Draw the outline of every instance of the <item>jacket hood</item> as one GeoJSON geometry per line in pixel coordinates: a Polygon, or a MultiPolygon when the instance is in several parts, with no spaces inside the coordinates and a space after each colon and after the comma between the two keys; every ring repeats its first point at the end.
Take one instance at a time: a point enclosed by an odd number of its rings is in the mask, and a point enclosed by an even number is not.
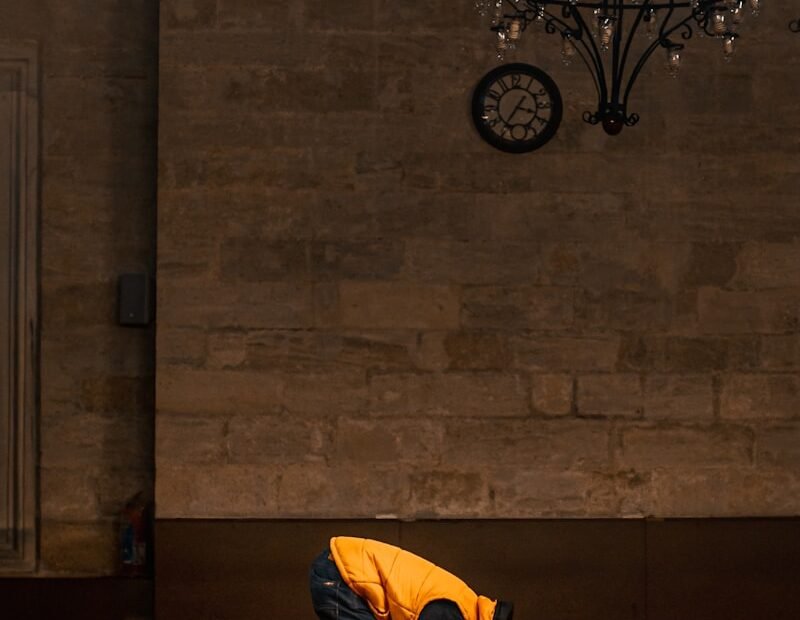
{"type": "Polygon", "coordinates": [[[479,620],[494,620],[494,616],[496,605],[496,601],[490,599],[482,595],[479,594],[477,604],[479,620]]]}

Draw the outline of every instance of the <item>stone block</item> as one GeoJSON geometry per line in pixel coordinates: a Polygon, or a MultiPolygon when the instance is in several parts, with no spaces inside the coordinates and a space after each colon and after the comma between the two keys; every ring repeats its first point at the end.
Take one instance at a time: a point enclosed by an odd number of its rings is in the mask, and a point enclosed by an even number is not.
{"type": "MultiPolygon", "coordinates": [[[[425,371],[443,371],[451,368],[451,358],[446,348],[445,340],[451,332],[441,331],[425,331],[417,335],[417,345],[413,358],[415,368],[425,371]]],[[[454,367],[451,369],[463,369],[454,367]]]]}
{"type": "Polygon", "coordinates": [[[566,288],[538,287],[503,287],[488,286],[484,287],[466,287],[463,292],[462,320],[465,326],[475,328],[554,330],[566,328],[573,324],[574,316],[574,293],[572,289],[566,288]]]}
{"type": "Polygon", "coordinates": [[[664,373],[706,373],[715,371],[730,370],[755,369],[759,367],[759,336],[751,335],[721,336],[647,335],[632,333],[623,337],[620,351],[619,366],[620,370],[645,371],[654,371],[664,373]]]}
{"type": "Polygon", "coordinates": [[[404,258],[404,244],[399,241],[378,241],[328,242],[316,242],[311,245],[310,256],[311,272],[316,279],[348,279],[353,280],[392,279],[400,273],[404,258]]]}
{"type": "Polygon", "coordinates": [[[572,285],[577,283],[582,269],[579,250],[576,244],[558,243],[546,243],[542,252],[542,283],[548,285],[572,285]]]}
{"type": "Polygon", "coordinates": [[[584,291],[575,298],[575,323],[580,326],[591,329],[642,330],[653,329],[661,331],[672,327],[676,315],[675,299],[664,290],[636,291],[622,289],[598,292],[584,291]]]}
{"type": "Polygon", "coordinates": [[[237,285],[212,282],[183,282],[175,280],[160,284],[158,293],[159,325],[164,327],[199,328],[311,328],[314,322],[313,288],[310,283],[294,282],[244,283],[237,285]]]}
{"type": "Polygon", "coordinates": [[[644,412],[644,397],[641,376],[632,374],[600,374],[579,376],[577,380],[576,399],[578,416],[596,416],[609,417],[613,416],[634,417],[641,417],[644,412]]]}
{"type": "Polygon", "coordinates": [[[442,449],[442,465],[454,468],[468,468],[476,463],[476,454],[493,455],[484,462],[494,467],[517,467],[551,471],[572,470],[599,470],[608,467],[610,458],[609,445],[610,426],[607,422],[566,419],[546,420],[539,417],[523,420],[498,421],[481,419],[469,420],[448,420],[446,433],[442,449]]]}
{"type": "Polygon", "coordinates": [[[543,191],[538,187],[530,192],[509,193],[480,193],[475,201],[475,210],[465,212],[471,215],[473,235],[489,237],[495,239],[511,239],[520,242],[553,244],[567,253],[560,261],[556,260],[552,265],[555,274],[566,271],[572,281],[584,271],[585,265],[582,260],[585,256],[583,243],[597,243],[597,231],[602,230],[613,236],[625,230],[626,212],[630,209],[631,197],[623,193],[598,192],[598,187],[589,192],[577,192],[543,191]]]}
{"type": "Polygon", "coordinates": [[[441,449],[444,437],[444,426],[436,420],[395,420],[377,419],[339,418],[336,423],[333,448],[328,455],[333,463],[360,464],[368,468],[375,464],[389,464],[393,463],[415,465],[421,467],[435,466],[441,458],[441,449]]]}
{"type": "Polygon", "coordinates": [[[734,374],[723,378],[720,400],[720,417],[730,419],[756,419],[792,418],[800,416],[800,377],[795,374],[734,374]]]}
{"type": "Polygon", "coordinates": [[[80,382],[79,405],[82,410],[95,413],[127,413],[133,415],[144,415],[149,418],[154,407],[153,377],[148,375],[138,376],[121,376],[107,375],[105,376],[87,376],[80,382]]]}
{"type": "Polygon", "coordinates": [[[622,371],[643,372],[653,370],[664,355],[664,338],[657,337],[636,332],[631,332],[622,336],[620,343],[617,369],[622,371]]]}
{"type": "Polygon", "coordinates": [[[55,408],[41,416],[39,434],[41,455],[40,462],[42,467],[110,467],[135,469],[150,467],[152,456],[152,446],[150,442],[153,430],[153,420],[152,411],[125,412],[102,412],[72,411],[55,408]]]}
{"type": "MultiPolygon", "coordinates": [[[[439,56],[437,38],[431,30],[430,19],[434,17],[429,14],[424,32],[415,32],[412,28],[404,29],[402,34],[396,33],[392,36],[387,36],[385,31],[378,29],[375,33],[378,42],[376,54],[382,75],[390,76],[401,74],[413,76],[414,80],[424,86],[426,70],[428,76],[434,78],[428,81],[439,85],[440,89],[451,93],[460,89],[459,78],[478,78],[470,73],[461,56],[456,54],[445,57],[439,56]],[[446,82],[446,76],[452,76],[453,82],[446,82]],[[436,63],[429,62],[432,57],[438,58],[436,63]]],[[[454,47],[471,46],[476,43],[475,31],[460,29],[450,22],[451,27],[447,28],[447,35],[454,47]]]]}
{"type": "MultiPolygon", "coordinates": [[[[116,77],[126,77],[147,80],[153,90],[157,81],[154,70],[156,58],[153,47],[158,38],[156,29],[151,26],[145,34],[146,38],[130,39],[124,47],[120,41],[109,37],[104,41],[95,39],[89,47],[65,47],[61,45],[48,46],[43,52],[42,57],[45,61],[45,76],[70,77],[98,77],[110,75],[116,77]]],[[[158,13],[158,7],[147,7],[153,13],[158,13]]]]}
{"type": "Polygon", "coordinates": [[[511,367],[513,359],[509,345],[507,333],[495,331],[461,330],[444,334],[442,345],[449,362],[448,367],[453,370],[505,370],[511,367]]]}
{"type": "Polygon", "coordinates": [[[159,187],[171,193],[182,192],[199,192],[205,190],[227,191],[241,193],[255,189],[267,191],[296,191],[317,189],[321,187],[340,188],[353,184],[354,171],[341,152],[337,158],[320,152],[312,159],[308,148],[289,147],[275,147],[270,157],[257,150],[230,149],[209,154],[196,152],[166,154],[162,157],[159,170],[159,187]]]}
{"type": "Polygon", "coordinates": [[[395,33],[413,33],[446,30],[457,28],[462,24],[469,24],[474,23],[475,15],[470,6],[457,5],[453,7],[454,11],[441,14],[436,11],[431,11],[422,5],[415,3],[407,3],[401,4],[387,0],[379,0],[376,5],[376,28],[382,31],[387,31],[395,33]]]}
{"type": "MultiPolygon", "coordinates": [[[[41,371],[44,376],[55,379],[55,375],[92,376],[97,377],[105,373],[111,373],[115,376],[135,378],[142,374],[152,372],[152,330],[122,330],[110,323],[71,330],[60,330],[41,342],[41,371]]],[[[73,383],[70,393],[77,394],[80,390],[80,385],[73,383]]]]}
{"type": "Polygon", "coordinates": [[[457,283],[481,285],[516,285],[536,283],[539,279],[541,268],[540,249],[537,244],[526,242],[500,242],[485,240],[476,241],[415,239],[407,242],[404,273],[409,279],[442,283],[457,283]]]}
{"type": "Polygon", "coordinates": [[[60,326],[67,327],[71,329],[94,326],[108,322],[109,317],[113,317],[116,310],[116,303],[113,284],[111,281],[86,284],[74,284],[54,286],[52,282],[44,283],[42,291],[42,303],[48,305],[51,309],[47,317],[48,324],[52,329],[56,329],[60,326]]]}
{"type": "Polygon", "coordinates": [[[243,367],[247,358],[247,332],[243,330],[222,330],[210,332],[207,338],[207,354],[204,365],[209,369],[235,369],[243,367]]]}
{"type": "Polygon", "coordinates": [[[774,467],[797,471],[800,464],[800,422],[787,422],[779,425],[770,425],[756,429],[756,462],[759,467],[767,468],[774,467]]]}
{"type": "MultiPolygon", "coordinates": [[[[334,112],[369,112],[376,108],[375,70],[367,66],[350,64],[323,68],[319,66],[285,68],[265,66],[212,65],[188,67],[166,66],[164,78],[169,80],[160,101],[162,107],[171,106],[173,111],[186,110],[229,109],[233,112],[246,111],[254,106],[269,107],[272,111],[287,114],[301,112],[323,114],[334,112]]],[[[249,174],[248,168],[238,174],[249,174]]],[[[260,165],[268,164],[270,160],[266,159],[260,165]]]]}
{"type": "Polygon", "coordinates": [[[377,415],[419,417],[447,416],[470,417],[520,417],[529,415],[527,387],[522,378],[514,375],[485,372],[446,372],[417,374],[401,373],[373,374],[369,382],[369,411],[377,415]]]}
{"type": "Polygon", "coordinates": [[[41,468],[39,473],[40,493],[40,510],[43,519],[53,521],[57,520],[68,521],[94,521],[102,516],[98,501],[96,490],[96,477],[102,470],[98,468],[70,469],[57,467],[55,468],[41,468]]]}
{"type": "Polygon", "coordinates": [[[348,32],[373,30],[375,26],[375,3],[371,0],[349,0],[347,10],[343,10],[338,6],[322,0],[306,0],[304,19],[305,27],[313,31],[343,30],[348,32]]]}
{"type": "Polygon", "coordinates": [[[236,464],[284,464],[311,461],[322,462],[330,449],[331,425],[323,418],[313,421],[288,415],[256,416],[252,415],[244,416],[237,415],[232,417],[228,425],[226,440],[229,462],[236,464]]]}
{"type": "Polygon", "coordinates": [[[689,466],[683,470],[655,470],[634,489],[621,490],[620,513],[632,516],[687,517],[714,518],[753,517],[753,506],[758,506],[758,514],[763,517],[793,516],[797,511],[797,498],[800,491],[800,478],[793,470],[777,470],[761,471],[748,466],[724,466],[696,469],[689,466]]]}
{"type": "Polygon", "coordinates": [[[366,379],[363,370],[342,368],[322,370],[294,372],[264,372],[221,370],[166,369],[158,375],[158,411],[173,413],[272,414],[285,410],[297,413],[310,413],[322,415],[332,410],[343,412],[354,412],[363,408],[366,400],[366,379]]]}
{"type": "Polygon", "coordinates": [[[764,243],[750,242],[745,244],[738,258],[738,269],[733,284],[738,287],[752,290],[796,288],[800,279],[800,246],[796,243],[764,243]]]}
{"type": "Polygon", "coordinates": [[[271,241],[256,237],[230,237],[222,242],[220,249],[220,276],[227,283],[245,282],[294,281],[310,281],[310,268],[308,256],[308,248],[305,242],[292,240],[271,241]]]}
{"type": "Polygon", "coordinates": [[[283,374],[281,399],[283,407],[292,413],[307,414],[317,417],[335,412],[344,414],[361,413],[368,404],[366,374],[362,368],[351,368],[345,365],[338,367],[311,371],[287,372],[283,374]]]}
{"type": "Polygon", "coordinates": [[[157,416],[155,439],[158,465],[180,465],[191,464],[208,465],[225,463],[228,455],[227,442],[229,432],[230,416],[218,413],[196,414],[177,414],[163,411],[157,416]]]}
{"type": "Polygon", "coordinates": [[[156,355],[156,364],[163,367],[180,366],[199,367],[204,364],[208,354],[207,349],[207,341],[206,330],[199,328],[187,328],[163,326],[159,325],[157,332],[156,355]]]}
{"type": "MultiPolygon", "coordinates": [[[[316,283],[313,287],[313,327],[330,330],[342,329],[342,316],[343,312],[340,300],[340,290],[339,283],[335,281],[316,283]]],[[[365,328],[371,329],[369,325],[365,328]]]]}
{"type": "Polygon", "coordinates": [[[354,158],[356,178],[356,187],[366,189],[379,188],[396,183],[402,183],[403,177],[403,161],[401,157],[391,151],[387,152],[385,149],[375,150],[370,148],[356,153],[354,158]]]}
{"type": "Polygon", "coordinates": [[[724,426],[685,427],[631,426],[621,429],[621,444],[617,458],[621,467],[642,471],[657,469],[693,471],[704,468],[739,466],[746,466],[752,464],[753,448],[753,434],[744,429],[724,426]]]}
{"type": "MultiPolygon", "coordinates": [[[[43,146],[44,156],[68,156],[72,154],[89,154],[108,149],[109,144],[123,144],[132,152],[145,152],[152,147],[155,123],[149,119],[142,120],[134,119],[126,123],[120,123],[120,114],[112,110],[108,111],[92,106],[97,115],[89,118],[79,117],[72,120],[69,126],[53,128],[46,136],[47,141],[43,146]]],[[[144,104],[138,102],[139,107],[144,104]]]]}
{"type": "Polygon", "coordinates": [[[207,28],[213,27],[216,23],[217,13],[217,0],[165,0],[161,5],[161,11],[162,23],[169,29],[184,29],[207,28]]]}
{"type": "Polygon", "coordinates": [[[485,476],[489,481],[493,512],[505,518],[531,518],[618,517],[618,500],[613,477],[604,474],[593,472],[555,470],[547,468],[525,467],[490,469],[485,476]]]}
{"type": "Polygon", "coordinates": [[[708,375],[673,375],[658,374],[645,377],[644,418],[656,420],[660,419],[673,420],[690,419],[711,421],[714,417],[712,376],[708,375]]]}
{"type": "Polygon", "coordinates": [[[693,243],[686,271],[683,275],[681,284],[686,287],[713,286],[723,288],[730,282],[736,273],[737,267],[736,259],[740,249],[740,244],[730,243],[693,243]]]}
{"type": "Polygon", "coordinates": [[[619,335],[612,334],[575,336],[567,335],[554,335],[546,333],[527,333],[518,330],[509,336],[510,345],[515,358],[515,363],[518,367],[535,372],[580,371],[596,371],[613,370],[616,364],[620,341],[619,335]]]}
{"type": "Polygon", "coordinates": [[[405,510],[407,515],[413,518],[448,517],[468,518],[477,517],[491,512],[490,492],[485,476],[478,472],[461,470],[451,471],[438,469],[434,471],[416,471],[409,476],[410,496],[405,510]]]}
{"type": "MultiPolygon", "coordinates": [[[[215,65],[257,65],[275,67],[294,67],[303,56],[303,38],[297,32],[285,29],[276,29],[280,24],[275,23],[260,29],[251,31],[235,30],[205,30],[201,31],[167,30],[162,33],[160,40],[161,65],[165,73],[185,67],[199,67],[215,65]]],[[[243,118],[219,119],[219,137],[223,145],[235,147],[235,143],[229,142],[232,136],[224,134],[235,126],[239,126],[233,137],[244,140],[239,146],[248,146],[245,129],[253,127],[263,131],[270,127],[278,134],[283,133],[280,124],[259,122],[259,115],[251,114],[246,124],[242,124],[243,118]]],[[[184,140],[194,140],[192,136],[181,136],[177,130],[187,122],[194,124],[196,119],[173,115],[169,110],[163,110],[160,115],[170,124],[167,144],[173,149],[186,145],[184,140]]],[[[227,15],[218,15],[218,21],[227,20],[227,15]]],[[[204,141],[197,146],[206,146],[210,143],[204,141]]]]}
{"type": "Polygon", "coordinates": [[[253,369],[276,369],[287,368],[296,371],[307,369],[318,370],[326,368],[363,368],[367,370],[406,369],[413,367],[415,351],[418,346],[416,334],[401,330],[377,330],[373,331],[349,330],[334,331],[322,330],[269,330],[248,332],[246,336],[246,367],[253,369]]]}
{"type": "Polygon", "coordinates": [[[756,336],[748,335],[717,337],[710,336],[702,337],[676,336],[664,338],[663,358],[656,368],[665,372],[705,372],[717,370],[733,370],[758,367],[758,340],[756,336]]]}
{"type": "MultiPolygon", "coordinates": [[[[176,262],[184,262],[181,255],[187,253],[194,259],[193,247],[199,245],[202,249],[202,260],[216,266],[215,256],[217,245],[227,238],[253,236],[270,241],[310,239],[313,233],[311,226],[311,206],[316,200],[314,190],[297,191],[278,188],[243,188],[233,191],[225,189],[206,188],[193,190],[168,190],[162,187],[159,192],[159,204],[165,208],[159,212],[158,229],[169,235],[170,242],[161,244],[159,251],[159,262],[164,252],[171,252],[176,262]],[[224,222],[220,222],[220,211],[228,215],[224,222]],[[204,243],[208,238],[212,241],[211,246],[204,243]]],[[[193,123],[189,133],[183,127],[180,132],[192,135],[198,130],[197,125],[193,123]]],[[[253,134],[253,128],[248,128],[249,135],[253,134]]],[[[206,140],[218,139],[206,136],[206,140]]]]}
{"type": "MultiPolygon", "coordinates": [[[[763,189],[744,188],[728,198],[718,196],[710,199],[699,199],[690,195],[676,197],[667,195],[663,198],[640,205],[638,211],[630,214],[629,221],[630,226],[648,235],[668,236],[682,240],[691,239],[705,244],[710,239],[729,241],[765,240],[770,241],[789,241],[799,231],[792,215],[791,206],[782,195],[769,196],[763,189]],[[758,211],[748,207],[754,204],[760,205],[758,211]],[[730,205],[743,205],[732,209],[730,205]]],[[[681,184],[675,183],[679,187],[686,188],[681,184]]]]}
{"type": "Polygon", "coordinates": [[[403,517],[409,514],[408,504],[410,492],[407,472],[395,466],[381,466],[366,468],[358,466],[325,467],[321,465],[289,465],[281,471],[279,486],[279,512],[270,516],[314,518],[350,518],[403,517]]]}
{"type": "Polygon", "coordinates": [[[407,282],[378,282],[344,281],[339,284],[339,298],[342,326],[347,328],[374,329],[410,328],[427,329],[445,329],[459,327],[459,300],[457,288],[449,285],[420,284],[407,282]]]}
{"type": "Polygon", "coordinates": [[[156,506],[157,518],[254,518],[280,515],[277,506],[277,495],[280,473],[271,465],[240,465],[236,464],[190,465],[170,465],[159,466],[156,475],[156,506]]]}
{"type": "Polygon", "coordinates": [[[720,334],[776,333],[796,328],[800,321],[800,293],[795,290],[737,291],[728,291],[704,287],[699,290],[698,301],[698,322],[700,330],[705,333],[720,334]]]}
{"type": "Polygon", "coordinates": [[[689,249],[687,245],[647,239],[627,231],[609,239],[596,234],[585,241],[574,244],[578,253],[580,265],[578,281],[593,295],[635,293],[652,297],[664,296],[678,288],[684,266],[688,260],[689,249]]]}
{"type": "Polygon", "coordinates": [[[775,370],[792,370],[800,368],[800,337],[796,334],[778,334],[774,335],[766,335],[761,338],[760,351],[760,358],[761,364],[764,369],[775,370]]]}
{"type": "Polygon", "coordinates": [[[164,367],[157,373],[157,407],[158,417],[168,414],[214,414],[221,415],[237,413],[264,414],[277,411],[282,405],[283,379],[279,373],[252,372],[224,370],[206,370],[164,367]]]}
{"type": "Polygon", "coordinates": [[[570,374],[536,374],[531,377],[532,406],[535,411],[548,415],[557,416],[569,415],[573,411],[574,379],[570,374]]]}
{"type": "Polygon", "coordinates": [[[266,2],[262,0],[216,0],[219,23],[222,28],[249,28],[261,30],[273,30],[286,29],[288,21],[291,15],[291,9],[286,3],[276,2],[266,2]]]}
{"type": "MultiPolygon", "coordinates": [[[[393,188],[394,182],[389,189],[362,188],[332,189],[312,205],[312,225],[317,239],[334,241],[351,240],[396,239],[410,237],[430,237],[448,239],[453,235],[456,224],[460,219],[464,203],[472,199],[461,194],[453,195],[441,192],[428,191],[428,188],[413,188],[406,181],[404,189],[393,188]]],[[[427,167],[426,172],[431,175],[431,170],[427,167]]],[[[407,176],[411,173],[405,170],[407,176]]]]}
{"type": "MultiPolygon", "coordinates": [[[[50,77],[47,82],[48,95],[53,98],[48,111],[69,123],[53,126],[52,132],[46,132],[49,144],[60,136],[70,136],[80,140],[79,132],[82,126],[79,121],[94,121],[97,125],[97,131],[101,133],[104,126],[109,129],[136,128],[140,132],[130,150],[114,149],[115,144],[105,144],[102,149],[92,152],[84,150],[85,157],[108,157],[116,152],[121,156],[141,153],[153,144],[154,138],[152,133],[155,123],[151,113],[145,109],[153,104],[153,87],[145,80],[105,75],[96,77],[50,77]]],[[[135,163],[137,168],[149,168],[148,163],[140,160],[135,163]]],[[[60,152],[48,149],[48,154],[55,155],[60,152]]]]}
{"type": "Polygon", "coordinates": [[[117,573],[118,559],[117,550],[118,530],[114,520],[89,521],[81,523],[67,523],[59,521],[44,520],[40,524],[40,548],[39,569],[42,573],[69,575],[93,574],[98,575],[112,575],[117,573]]]}

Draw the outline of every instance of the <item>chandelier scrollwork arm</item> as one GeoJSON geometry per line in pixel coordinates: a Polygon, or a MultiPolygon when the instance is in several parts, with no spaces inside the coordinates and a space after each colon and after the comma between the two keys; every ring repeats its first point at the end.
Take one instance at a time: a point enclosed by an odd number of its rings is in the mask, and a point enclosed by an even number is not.
{"type": "MultiPolygon", "coordinates": [[[[601,123],[609,134],[619,133],[623,127],[637,124],[639,114],[628,114],[627,107],[632,90],[645,66],[657,49],[664,49],[667,56],[666,65],[671,75],[677,75],[686,41],[692,39],[695,30],[722,42],[723,54],[727,60],[732,56],[739,35],[737,31],[747,6],[756,14],[763,0],[474,0],[480,12],[491,15],[499,57],[507,50],[516,47],[522,34],[533,24],[541,24],[546,34],[559,34],[562,42],[562,57],[566,63],[578,55],[591,74],[598,96],[597,109],[583,114],[584,121],[593,124],[601,123]],[[649,41],[639,46],[636,34],[645,30],[649,41]]],[[[790,24],[791,29],[800,33],[800,18],[790,24]]]]}

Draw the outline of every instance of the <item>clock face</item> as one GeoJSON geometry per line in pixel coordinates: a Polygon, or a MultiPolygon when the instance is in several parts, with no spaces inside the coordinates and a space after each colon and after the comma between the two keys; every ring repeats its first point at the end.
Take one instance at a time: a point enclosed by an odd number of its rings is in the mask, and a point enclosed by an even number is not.
{"type": "Polygon", "coordinates": [[[544,145],[555,135],[562,117],[562,99],[555,83],[542,69],[523,63],[514,63],[497,67],[482,78],[475,89],[472,101],[472,114],[475,125],[481,137],[495,148],[512,153],[522,153],[532,151],[544,145]]]}

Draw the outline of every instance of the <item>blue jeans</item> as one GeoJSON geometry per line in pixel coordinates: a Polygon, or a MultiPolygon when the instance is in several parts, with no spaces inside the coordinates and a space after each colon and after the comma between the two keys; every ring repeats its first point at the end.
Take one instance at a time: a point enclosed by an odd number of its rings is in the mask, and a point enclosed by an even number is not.
{"type": "Polygon", "coordinates": [[[376,620],[366,602],[348,587],[344,582],[333,560],[329,558],[330,552],[326,549],[312,563],[309,577],[312,602],[316,613],[321,620],[376,620]]]}

